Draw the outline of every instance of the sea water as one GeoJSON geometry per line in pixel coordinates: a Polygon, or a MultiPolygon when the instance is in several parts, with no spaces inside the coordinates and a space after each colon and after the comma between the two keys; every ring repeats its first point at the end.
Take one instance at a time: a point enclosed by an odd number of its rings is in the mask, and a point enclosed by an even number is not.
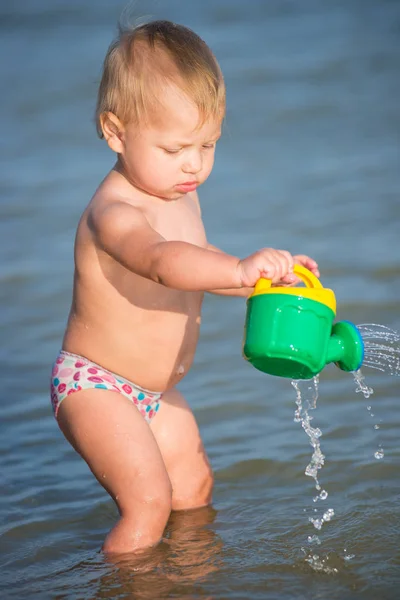
{"type": "MultiPolygon", "coordinates": [[[[319,377],[317,376],[309,380],[297,380],[291,382],[296,392],[296,408],[293,421],[299,422],[307,435],[313,450],[311,459],[305,470],[305,474],[313,478],[317,494],[312,498],[315,504],[326,501],[329,493],[321,487],[318,477],[318,472],[324,465],[325,457],[321,449],[321,430],[311,424],[313,417],[309,411],[315,410],[317,405],[319,377]]],[[[400,334],[382,325],[372,324],[363,324],[357,326],[364,344],[364,353],[363,366],[379,370],[392,375],[400,376],[400,334]]],[[[320,531],[325,523],[331,521],[335,514],[334,509],[323,506],[319,510],[316,505],[313,509],[314,515],[308,518],[316,530],[320,531]]],[[[326,563],[326,559],[312,551],[302,548],[308,562],[314,570],[332,573],[337,572],[336,568],[329,567],[326,563]]],[[[364,375],[360,369],[351,373],[356,385],[355,391],[362,394],[368,400],[373,393],[373,389],[367,385],[364,375]]],[[[314,534],[308,536],[307,541],[310,546],[320,545],[321,541],[318,535],[314,534]]],[[[380,460],[384,458],[383,444],[379,444],[378,448],[374,453],[375,459],[380,460]]],[[[349,560],[355,556],[344,550],[344,559],[349,560]]],[[[372,418],[376,417],[369,403],[366,408],[372,418]]],[[[378,430],[381,425],[376,422],[373,429],[378,430]]]]}

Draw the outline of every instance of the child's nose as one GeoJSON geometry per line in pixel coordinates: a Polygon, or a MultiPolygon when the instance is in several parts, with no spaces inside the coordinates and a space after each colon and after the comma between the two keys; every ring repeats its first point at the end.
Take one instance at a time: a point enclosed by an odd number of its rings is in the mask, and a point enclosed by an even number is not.
{"type": "Polygon", "coordinates": [[[202,157],[200,152],[196,151],[193,151],[185,157],[185,161],[181,169],[186,173],[196,174],[201,170],[202,166],[202,157]]]}

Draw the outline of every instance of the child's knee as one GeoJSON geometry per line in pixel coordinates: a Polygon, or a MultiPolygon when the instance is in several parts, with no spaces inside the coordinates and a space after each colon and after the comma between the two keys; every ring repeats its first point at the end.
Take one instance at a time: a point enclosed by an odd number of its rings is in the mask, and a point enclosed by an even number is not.
{"type": "Polygon", "coordinates": [[[172,498],[171,485],[161,485],[154,489],[141,485],[138,481],[138,488],[129,492],[126,489],[124,494],[115,498],[121,516],[119,520],[109,533],[102,548],[105,553],[115,553],[136,552],[155,545],[162,539],[164,530],[171,512],[172,498]]]}
{"type": "Polygon", "coordinates": [[[157,490],[157,492],[144,497],[143,500],[150,514],[152,521],[160,522],[165,522],[165,525],[170,515],[172,508],[172,487],[168,479],[168,484],[157,490]]]}
{"type": "Polygon", "coordinates": [[[124,499],[118,497],[116,500],[121,516],[131,519],[138,520],[144,520],[150,523],[154,522],[158,523],[167,522],[172,508],[172,489],[170,481],[167,477],[166,480],[153,486],[140,486],[140,482],[138,482],[138,489],[127,495],[124,499]]]}
{"type": "Polygon", "coordinates": [[[204,505],[210,503],[212,498],[212,493],[214,485],[214,476],[211,468],[209,467],[204,469],[200,475],[197,484],[197,489],[195,489],[195,495],[198,501],[199,505],[204,505]]]}
{"type": "Polygon", "coordinates": [[[182,510],[196,508],[210,504],[212,500],[212,494],[214,483],[214,478],[213,473],[210,467],[205,465],[203,469],[199,469],[196,473],[196,477],[194,477],[189,481],[179,490],[174,490],[172,501],[172,510],[182,510]]]}

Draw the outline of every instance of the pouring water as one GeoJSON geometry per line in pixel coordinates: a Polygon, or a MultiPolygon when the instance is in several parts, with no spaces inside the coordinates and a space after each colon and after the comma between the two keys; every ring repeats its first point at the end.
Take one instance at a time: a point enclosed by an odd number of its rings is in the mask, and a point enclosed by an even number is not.
{"type": "MultiPolygon", "coordinates": [[[[321,449],[321,430],[311,425],[312,417],[308,412],[317,408],[319,376],[315,376],[312,380],[303,381],[299,380],[291,382],[296,392],[296,407],[294,421],[301,423],[302,427],[310,439],[310,444],[313,449],[311,460],[305,470],[305,475],[313,477],[318,494],[313,499],[314,503],[327,499],[329,493],[321,487],[318,477],[318,472],[324,465],[325,457],[321,449]]],[[[364,359],[363,366],[375,369],[391,375],[400,376],[400,334],[382,325],[372,324],[363,324],[357,326],[363,341],[364,349],[364,359]]],[[[302,550],[306,557],[305,559],[314,570],[330,573],[337,572],[337,569],[326,565],[327,559],[313,551],[303,547],[302,550]]],[[[360,368],[352,373],[356,385],[355,392],[360,393],[368,400],[374,392],[373,388],[368,385],[360,368]]],[[[334,517],[335,513],[333,508],[324,508],[321,515],[309,516],[309,520],[319,532],[323,525],[334,517]]],[[[322,544],[319,535],[314,534],[308,536],[307,541],[310,547],[322,544]]],[[[384,451],[381,443],[374,455],[375,459],[380,460],[384,458],[384,451]]],[[[355,557],[344,549],[344,560],[350,560],[355,557]]],[[[371,417],[375,417],[369,404],[367,408],[371,417]]],[[[380,426],[376,423],[373,428],[377,430],[380,426]]],[[[313,512],[317,513],[318,509],[314,507],[313,512]]]]}
{"type": "MultiPolygon", "coordinates": [[[[355,325],[347,321],[333,323],[336,313],[336,300],[333,291],[325,288],[313,274],[303,267],[296,265],[294,271],[305,284],[307,288],[295,288],[271,287],[271,281],[263,279],[259,280],[252,295],[248,298],[243,349],[244,357],[258,370],[274,375],[290,378],[296,394],[295,422],[300,422],[314,451],[304,473],[314,479],[317,493],[313,498],[313,516],[308,519],[317,531],[334,517],[335,511],[331,507],[318,510],[317,505],[327,500],[328,492],[320,486],[319,471],[324,466],[325,457],[321,449],[321,430],[311,424],[313,418],[308,411],[315,410],[318,397],[319,374],[328,363],[333,363],[340,369],[351,373],[356,385],[355,392],[362,393],[367,400],[373,393],[373,389],[366,384],[361,366],[379,370],[392,375],[400,376],[400,334],[382,325],[372,324],[355,325]]],[[[312,551],[302,548],[308,562],[314,570],[335,573],[337,569],[326,564],[327,560],[312,551]]],[[[316,532],[307,539],[309,546],[322,544],[320,539],[316,532]]],[[[384,457],[383,448],[380,444],[374,456],[378,461],[384,457]]],[[[344,559],[349,560],[354,557],[344,549],[344,559]]],[[[374,416],[371,406],[367,406],[370,416],[374,416]]],[[[377,422],[373,429],[380,429],[377,422]]]]}

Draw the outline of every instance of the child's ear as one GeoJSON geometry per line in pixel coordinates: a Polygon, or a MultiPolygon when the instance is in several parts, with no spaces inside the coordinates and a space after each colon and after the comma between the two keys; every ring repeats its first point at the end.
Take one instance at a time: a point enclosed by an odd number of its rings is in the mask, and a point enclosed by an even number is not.
{"type": "Polygon", "coordinates": [[[123,148],[123,137],[124,127],[120,120],[111,112],[105,112],[100,115],[100,123],[103,134],[109,146],[112,150],[118,154],[122,152],[123,148]]]}

